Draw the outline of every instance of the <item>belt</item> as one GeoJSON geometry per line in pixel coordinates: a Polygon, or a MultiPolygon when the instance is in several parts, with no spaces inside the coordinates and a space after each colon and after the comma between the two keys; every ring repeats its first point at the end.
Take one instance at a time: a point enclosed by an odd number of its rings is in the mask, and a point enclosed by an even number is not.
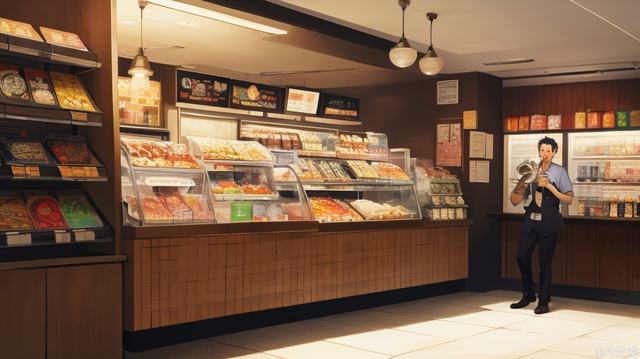
{"type": "Polygon", "coordinates": [[[531,212],[530,215],[530,219],[536,221],[541,221],[542,219],[542,214],[540,213],[535,212],[531,212]]]}

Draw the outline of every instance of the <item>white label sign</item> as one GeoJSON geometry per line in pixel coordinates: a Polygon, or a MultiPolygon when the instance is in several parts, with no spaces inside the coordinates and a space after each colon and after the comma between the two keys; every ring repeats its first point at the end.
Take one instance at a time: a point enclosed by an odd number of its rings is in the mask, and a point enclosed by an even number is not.
{"type": "Polygon", "coordinates": [[[437,81],[437,105],[458,104],[459,100],[458,96],[459,84],[458,80],[448,80],[444,81],[437,81]]]}
{"type": "Polygon", "coordinates": [[[316,114],[317,112],[320,95],[320,93],[318,92],[309,91],[292,88],[289,88],[287,97],[286,106],[286,111],[299,113],[312,114],[316,114]]]}

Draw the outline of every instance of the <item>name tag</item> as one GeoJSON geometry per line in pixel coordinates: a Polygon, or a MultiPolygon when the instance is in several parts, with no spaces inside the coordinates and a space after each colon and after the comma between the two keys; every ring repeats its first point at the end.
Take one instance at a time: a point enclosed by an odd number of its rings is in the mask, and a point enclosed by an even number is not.
{"type": "Polygon", "coordinates": [[[532,212],[530,215],[531,220],[537,221],[541,221],[542,220],[542,216],[541,213],[538,213],[532,212]]]}

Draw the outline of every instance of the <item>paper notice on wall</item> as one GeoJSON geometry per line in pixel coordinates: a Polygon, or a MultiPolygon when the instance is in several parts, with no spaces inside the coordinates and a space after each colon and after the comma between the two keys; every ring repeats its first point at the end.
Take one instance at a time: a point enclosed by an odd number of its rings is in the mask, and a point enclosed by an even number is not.
{"type": "Polygon", "coordinates": [[[486,133],[478,131],[470,131],[469,134],[470,135],[469,156],[471,158],[485,158],[486,144],[486,133]]]}
{"type": "Polygon", "coordinates": [[[436,166],[454,167],[458,167],[462,166],[462,148],[461,125],[460,123],[447,123],[445,124],[438,124],[436,128],[437,133],[436,154],[436,166]]]}
{"type": "Polygon", "coordinates": [[[490,179],[490,170],[489,161],[475,160],[471,160],[469,163],[469,182],[476,183],[489,183],[490,179]]]}
{"type": "Polygon", "coordinates": [[[485,159],[493,159],[493,147],[494,135],[492,134],[486,134],[485,159]]]}
{"type": "Polygon", "coordinates": [[[449,142],[450,140],[450,124],[438,124],[437,127],[437,141],[440,142],[449,142]]]}

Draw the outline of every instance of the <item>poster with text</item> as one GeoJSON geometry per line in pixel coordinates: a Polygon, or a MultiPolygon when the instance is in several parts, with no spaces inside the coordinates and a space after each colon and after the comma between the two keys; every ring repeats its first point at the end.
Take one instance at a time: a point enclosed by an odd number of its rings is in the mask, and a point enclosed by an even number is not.
{"type": "Polygon", "coordinates": [[[462,167],[462,148],[461,127],[461,123],[439,123],[437,126],[438,140],[436,146],[436,166],[453,167],[462,167]],[[447,131],[449,135],[447,140],[445,134],[447,131]]]}

